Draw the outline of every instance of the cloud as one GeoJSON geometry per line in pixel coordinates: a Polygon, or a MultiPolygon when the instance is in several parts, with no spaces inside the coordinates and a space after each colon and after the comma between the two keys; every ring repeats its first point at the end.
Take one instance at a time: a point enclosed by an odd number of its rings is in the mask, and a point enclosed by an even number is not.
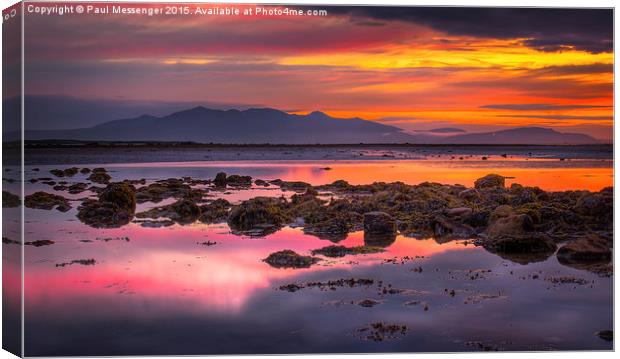
{"type": "Polygon", "coordinates": [[[585,109],[608,108],[612,108],[612,106],[590,105],[566,105],[544,104],[492,104],[488,105],[480,106],[480,108],[489,109],[508,110],[523,111],[530,111],[553,110],[568,110],[585,109]]]}
{"type": "Polygon", "coordinates": [[[465,7],[381,7],[366,6],[362,7],[329,7],[329,13],[340,13],[382,21],[405,21],[428,26],[436,30],[459,36],[469,36],[500,39],[524,39],[524,45],[543,51],[561,51],[567,48],[572,48],[592,53],[609,52],[613,51],[613,9],[570,9],[548,8],[487,8],[465,7]]]}
{"type": "Polygon", "coordinates": [[[497,117],[523,118],[535,118],[539,119],[560,120],[575,120],[596,121],[613,121],[613,116],[590,116],[568,115],[499,115],[497,117]]]}
{"type": "Polygon", "coordinates": [[[530,75],[535,76],[539,75],[544,76],[586,75],[589,74],[613,73],[614,69],[614,65],[612,63],[608,64],[600,63],[593,63],[595,64],[579,65],[554,66],[550,66],[534,70],[530,70],[530,75]]]}

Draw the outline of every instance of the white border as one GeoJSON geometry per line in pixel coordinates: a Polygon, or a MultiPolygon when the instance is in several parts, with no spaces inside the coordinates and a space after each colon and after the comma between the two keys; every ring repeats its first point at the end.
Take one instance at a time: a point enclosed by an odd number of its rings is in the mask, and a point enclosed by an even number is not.
{"type": "MultiPolygon", "coordinates": [[[[587,1],[579,0],[522,0],[518,1],[510,0],[499,1],[495,0],[448,0],[440,1],[418,0],[389,0],[385,1],[377,0],[310,0],[274,1],[257,0],[251,1],[245,0],[221,0],[217,1],[203,1],[214,3],[247,3],[270,4],[284,4],[365,5],[448,6],[517,7],[591,7],[614,8],[616,2],[609,0],[591,0],[587,1]]],[[[616,353],[610,352],[551,352],[545,353],[535,352],[529,353],[461,353],[456,355],[469,358],[500,358],[504,359],[523,358],[535,358],[544,356],[546,358],[564,358],[568,356],[572,358],[589,358],[593,357],[608,358],[616,357],[616,353]]],[[[394,358],[402,358],[415,356],[416,359],[443,358],[449,357],[454,354],[362,354],[358,355],[337,355],[338,358],[346,359],[357,358],[380,358],[388,355],[394,358]]],[[[617,314],[618,298],[615,294],[618,282],[617,272],[614,277],[614,328],[617,321],[617,314]]],[[[0,7],[4,9],[16,3],[14,0],[0,0],[0,7]]],[[[172,0],[152,0],[148,2],[171,3],[195,2],[194,1],[172,0]]],[[[209,358],[223,358],[230,359],[247,358],[247,356],[209,356],[209,358]]],[[[0,350],[0,359],[16,357],[6,351],[0,350]]],[[[618,97],[618,85],[614,80],[614,107],[618,97]]],[[[619,138],[620,128],[614,125],[614,138],[619,138]]],[[[619,32],[618,27],[614,23],[614,39],[618,38],[619,32]]],[[[615,193],[614,208],[618,208],[620,200],[615,193]]],[[[264,355],[260,358],[279,358],[283,356],[271,355],[264,355]]],[[[618,144],[614,142],[614,159],[618,149],[618,144]]],[[[618,228],[619,218],[614,218],[614,227],[618,228]]],[[[162,358],[162,356],[142,356],[141,358],[162,358]]],[[[168,356],[165,358],[187,358],[187,356],[168,356]]],[[[614,75],[618,69],[618,63],[614,62],[614,75]]],[[[126,0],[121,2],[144,2],[148,1],[126,0]]],[[[30,2],[50,2],[46,0],[40,1],[26,0],[30,2]]],[[[95,0],[84,0],[80,2],[98,2],[95,0]]],[[[22,180],[22,199],[23,197],[23,178],[22,180]]],[[[618,183],[614,177],[614,186],[618,183]]],[[[23,85],[23,68],[22,70],[22,87],[23,85]]],[[[2,154],[2,149],[0,145],[0,157],[2,154]]],[[[0,56],[0,66],[2,66],[2,60],[0,56]]],[[[614,108],[614,124],[615,122],[615,106],[614,108]]],[[[86,357],[71,357],[79,359],[86,357]]],[[[0,83],[2,78],[0,71],[0,83]]],[[[0,26],[0,37],[2,31],[0,26]]],[[[614,268],[616,263],[614,258],[614,268]]]]}

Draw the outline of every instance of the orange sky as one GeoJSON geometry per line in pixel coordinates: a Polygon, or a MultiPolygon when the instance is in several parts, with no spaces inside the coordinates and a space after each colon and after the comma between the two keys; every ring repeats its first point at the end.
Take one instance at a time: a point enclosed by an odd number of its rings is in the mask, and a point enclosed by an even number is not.
{"type": "Polygon", "coordinates": [[[430,9],[408,8],[393,12],[380,8],[328,8],[328,15],[319,17],[255,16],[197,16],[175,17],[66,15],[62,18],[27,14],[26,25],[27,63],[26,93],[64,95],[77,97],[169,101],[202,101],[236,106],[251,105],[271,107],[297,113],[319,110],[338,117],[362,117],[401,127],[409,131],[421,131],[442,127],[453,127],[474,131],[520,126],[552,127],[564,132],[583,132],[602,139],[612,139],[613,109],[613,60],[610,10],[508,9],[498,12],[493,9],[430,9]]]}

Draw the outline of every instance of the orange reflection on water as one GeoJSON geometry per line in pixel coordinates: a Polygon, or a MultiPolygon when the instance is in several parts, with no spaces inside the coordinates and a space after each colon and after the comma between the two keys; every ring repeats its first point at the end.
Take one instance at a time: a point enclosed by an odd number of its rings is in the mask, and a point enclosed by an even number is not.
{"type": "Polygon", "coordinates": [[[508,177],[507,186],[516,183],[526,186],[536,186],[548,191],[581,190],[598,191],[605,187],[613,186],[613,160],[580,160],[562,161],[555,159],[540,159],[508,158],[499,160],[412,160],[299,161],[246,161],[224,162],[213,161],[205,162],[165,162],[116,165],[119,167],[160,168],[227,168],[235,174],[252,175],[252,170],[261,169],[270,169],[274,178],[262,178],[268,180],[278,178],[290,181],[304,181],[316,185],[328,184],[338,180],[344,180],[352,184],[370,184],[374,182],[394,182],[399,181],[409,184],[418,184],[424,182],[435,182],[445,184],[459,184],[472,187],[475,180],[488,174],[495,173],[508,177]]]}

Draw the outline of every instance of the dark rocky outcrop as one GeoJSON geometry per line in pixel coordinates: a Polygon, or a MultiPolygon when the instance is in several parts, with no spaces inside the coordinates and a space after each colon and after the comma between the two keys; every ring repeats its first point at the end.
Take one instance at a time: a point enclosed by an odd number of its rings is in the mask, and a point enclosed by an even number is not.
{"type": "Polygon", "coordinates": [[[287,213],[287,205],[286,200],[278,198],[261,197],[257,197],[243,202],[239,205],[233,206],[228,215],[227,221],[229,225],[234,231],[243,232],[259,230],[260,234],[264,234],[275,231],[283,226],[290,218],[287,213]]]}
{"type": "Polygon", "coordinates": [[[55,206],[58,211],[65,212],[72,208],[70,205],[68,200],[60,195],[52,194],[45,192],[39,191],[25,197],[24,203],[27,208],[31,208],[49,210],[53,209],[55,206]]]}
{"type": "Polygon", "coordinates": [[[273,267],[278,268],[309,268],[314,264],[320,261],[320,259],[315,257],[309,256],[302,256],[291,250],[281,250],[283,251],[276,252],[269,255],[264,261],[273,267]]]}
{"type": "Polygon", "coordinates": [[[563,264],[572,265],[598,263],[606,263],[610,261],[612,256],[611,246],[612,244],[612,239],[607,239],[595,234],[591,234],[569,243],[559,249],[557,255],[558,261],[563,264]]]}
{"type": "Polygon", "coordinates": [[[475,181],[475,189],[496,188],[496,187],[503,188],[505,185],[505,177],[495,174],[489,174],[475,181]]]}
{"type": "Polygon", "coordinates": [[[89,180],[95,183],[102,184],[107,184],[111,181],[111,177],[104,168],[94,168],[91,173],[87,180],[89,180]]]}
{"type": "Polygon", "coordinates": [[[17,207],[21,205],[21,201],[19,197],[19,196],[3,190],[2,193],[2,207],[5,208],[13,208],[17,207]]]}
{"type": "Polygon", "coordinates": [[[375,211],[371,212],[364,213],[363,218],[363,222],[364,232],[369,234],[376,235],[388,235],[397,233],[397,228],[396,223],[393,217],[388,214],[384,212],[375,211]]]}
{"type": "Polygon", "coordinates": [[[135,187],[126,183],[119,182],[110,184],[99,193],[98,200],[88,199],[79,206],[77,216],[83,223],[96,228],[110,228],[119,227],[127,224],[133,218],[136,206],[135,187]]]}
{"type": "Polygon", "coordinates": [[[343,257],[346,255],[353,255],[366,254],[379,253],[384,251],[384,249],[380,247],[370,246],[363,246],[349,247],[337,245],[332,245],[311,251],[313,255],[322,255],[328,257],[343,257]]]}

